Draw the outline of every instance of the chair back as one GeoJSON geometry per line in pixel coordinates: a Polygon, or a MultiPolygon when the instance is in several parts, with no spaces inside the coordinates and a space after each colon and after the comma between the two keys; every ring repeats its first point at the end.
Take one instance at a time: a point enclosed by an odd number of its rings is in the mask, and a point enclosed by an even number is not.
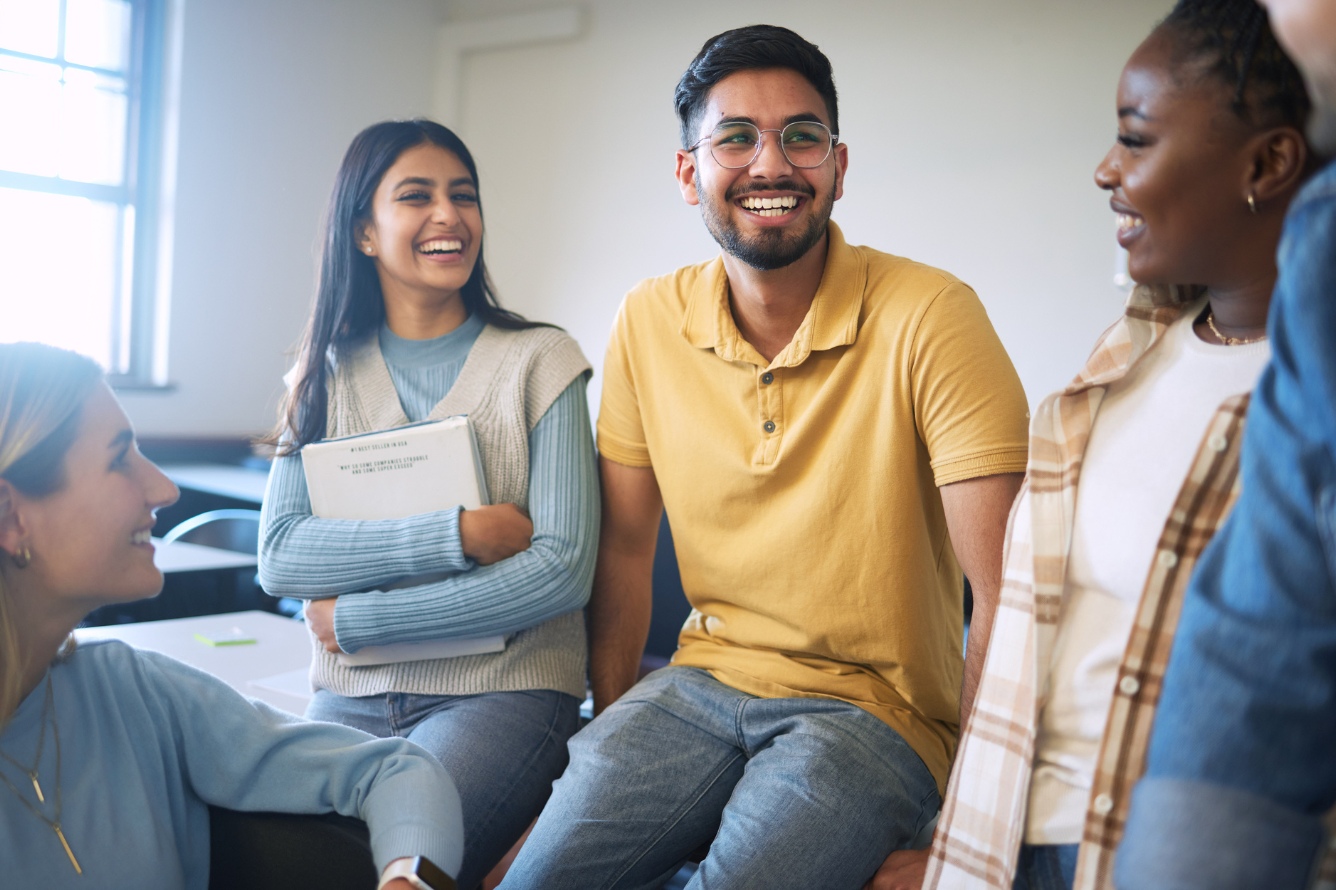
{"type": "Polygon", "coordinates": [[[245,509],[219,509],[200,514],[182,522],[167,532],[162,539],[165,544],[178,540],[241,553],[253,554],[257,553],[261,511],[245,509]]]}
{"type": "Polygon", "coordinates": [[[236,811],[210,806],[210,871],[209,890],[290,890],[295,887],[319,887],[323,890],[375,890],[378,874],[371,853],[367,826],[359,820],[335,814],[305,815],[236,811]]]}

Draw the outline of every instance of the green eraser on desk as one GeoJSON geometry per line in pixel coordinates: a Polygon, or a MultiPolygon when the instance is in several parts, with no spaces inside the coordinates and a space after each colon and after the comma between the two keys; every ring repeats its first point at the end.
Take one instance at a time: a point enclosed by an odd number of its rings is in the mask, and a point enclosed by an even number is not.
{"type": "Polygon", "coordinates": [[[229,631],[207,633],[194,633],[195,639],[207,645],[214,646],[226,646],[256,644],[256,639],[247,634],[239,628],[233,628],[229,631]]]}

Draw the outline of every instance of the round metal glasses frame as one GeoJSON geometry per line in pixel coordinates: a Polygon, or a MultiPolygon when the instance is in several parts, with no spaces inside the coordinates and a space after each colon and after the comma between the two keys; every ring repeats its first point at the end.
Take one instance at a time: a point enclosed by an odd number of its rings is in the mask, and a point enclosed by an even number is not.
{"type": "Polygon", "coordinates": [[[838,134],[831,133],[828,127],[818,121],[794,121],[781,128],[760,128],[748,122],[738,121],[727,121],[716,126],[711,132],[686,149],[692,153],[708,141],[711,155],[720,166],[729,169],[740,169],[750,166],[759,157],[764,145],[765,133],[779,133],[778,144],[784,156],[793,166],[806,169],[818,167],[828,159],[838,141],[838,134]],[[788,138],[790,133],[801,133],[813,127],[823,131],[826,138],[826,149],[819,159],[814,161],[809,157],[794,158],[790,153],[788,138]],[[749,132],[755,133],[755,147],[745,161],[739,162],[743,152],[726,150],[724,146],[715,144],[715,139],[721,135],[743,135],[749,132]]]}

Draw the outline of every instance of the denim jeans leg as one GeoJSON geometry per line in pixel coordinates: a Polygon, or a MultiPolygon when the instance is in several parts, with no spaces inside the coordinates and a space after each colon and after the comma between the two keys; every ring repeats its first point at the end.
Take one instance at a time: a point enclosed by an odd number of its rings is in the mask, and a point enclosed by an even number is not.
{"type": "Polygon", "coordinates": [[[750,759],[724,810],[721,827],[705,860],[687,886],[688,890],[819,888],[826,890],[859,890],[892,851],[908,847],[922,828],[936,814],[940,802],[935,779],[912,748],[888,725],[855,705],[823,698],[749,699],[739,711],[738,722],[750,759]]]}
{"type": "Polygon", "coordinates": [[[553,890],[557,888],[637,890],[661,887],[690,852],[714,836],[723,807],[743,771],[744,757],[735,740],[734,712],[745,697],[695,669],[667,667],[650,675],[570,740],[570,763],[502,886],[508,890],[553,890]]]}
{"type": "Polygon", "coordinates": [[[1038,845],[1022,844],[1012,890],[1072,890],[1079,848],[1079,844],[1053,845],[1038,845]]]}
{"type": "Polygon", "coordinates": [[[314,694],[305,712],[306,720],[337,723],[355,728],[381,738],[393,737],[396,733],[390,719],[390,697],[384,694],[359,697],[342,696],[325,689],[318,689],[314,694]]]}
{"type": "Polygon", "coordinates": [[[457,885],[463,890],[474,888],[498,862],[541,809],[555,779],[564,769],[567,759],[566,743],[578,724],[579,703],[574,697],[550,690],[493,693],[467,696],[426,696],[397,693],[349,698],[319,689],[305,712],[309,719],[341,723],[381,737],[400,735],[430,751],[444,766],[459,790],[464,817],[465,853],[457,885]]]}
{"type": "Polygon", "coordinates": [[[463,890],[473,890],[504,855],[542,809],[554,781],[567,766],[567,742],[578,726],[579,701],[570,695],[549,689],[447,697],[407,695],[402,697],[405,737],[434,754],[454,779],[460,795],[465,825],[465,850],[457,885],[463,890]]]}

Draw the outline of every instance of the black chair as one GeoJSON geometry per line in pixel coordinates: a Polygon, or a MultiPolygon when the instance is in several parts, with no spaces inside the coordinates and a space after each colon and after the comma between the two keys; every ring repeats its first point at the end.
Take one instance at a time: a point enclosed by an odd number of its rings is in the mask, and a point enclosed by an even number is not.
{"type": "MultiPolygon", "coordinates": [[[[208,511],[181,522],[162,536],[164,544],[179,540],[186,543],[197,544],[240,553],[253,554],[257,553],[261,512],[253,509],[228,508],[208,511]]],[[[301,611],[301,601],[289,598],[274,599],[263,593],[258,582],[258,576],[250,576],[250,585],[240,585],[237,594],[243,609],[257,609],[294,616],[301,611]]]]}
{"type": "Polygon", "coordinates": [[[666,665],[677,647],[680,631],[691,610],[682,586],[669,523],[665,513],[659,528],[652,572],[652,607],[650,628],[641,664],[641,676],[666,665]]]}
{"type": "MultiPolygon", "coordinates": [[[[372,856],[367,825],[360,820],[336,814],[309,815],[237,811],[210,806],[210,890],[291,890],[295,888],[318,887],[322,890],[375,890],[379,877],[372,856]]],[[[442,890],[454,890],[453,880],[442,890]]]]}
{"type": "Polygon", "coordinates": [[[204,545],[235,552],[253,554],[257,553],[261,511],[249,509],[220,509],[206,512],[181,522],[162,536],[164,545],[178,540],[188,543],[204,545]]]}
{"type": "Polygon", "coordinates": [[[359,820],[335,814],[307,815],[241,812],[210,806],[210,890],[286,890],[303,887],[319,887],[331,890],[374,890],[379,878],[371,854],[367,826],[359,820]]]}

